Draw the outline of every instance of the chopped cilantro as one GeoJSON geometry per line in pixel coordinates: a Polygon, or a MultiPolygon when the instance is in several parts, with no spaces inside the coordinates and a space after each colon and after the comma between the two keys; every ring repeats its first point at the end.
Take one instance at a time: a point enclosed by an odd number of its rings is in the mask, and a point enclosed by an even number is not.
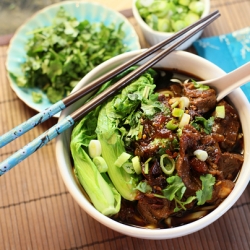
{"type": "Polygon", "coordinates": [[[136,186],[135,190],[136,189],[143,193],[148,193],[152,191],[152,189],[150,185],[145,181],[143,181],[139,182],[140,183],[136,186]]]}
{"type": "Polygon", "coordinates": [[[41,103],[42,101],[42,94],[37,92],[34,92],[33,90],[32,94],[32,98],[33,102],[37,103],[41,103]]]}
{"type": "Polygon", "coordinates": [[[214,117],[210,117],[209,119],[205,119],[204,117],[195,117],[195,119],[190,123],[193,127],[199,131],[204,132],[207,134],[211,134],[212,130],[212,128],[214,121],[214,117]]]}
{"type": "MultiPolygon", "coordinates": [[[[19,87],[24,87],[31,88],[36,87],[44,91],[47,95],[51,103],[55,103],[69,94],[77,82],[96,66],[105,61],[117,55],[127,51],[127,47],[123,44],[122,40],[125,34],[122,30],[122,24],[116,29],[114,23],[106,27],[103,23],[91,23],[86,20],[80,21],[75,18],[68,15],[62,6],[57,13],[51,25],[47,27],[41,27],[28,33],[34,36],[28,40],[26,46],[27,55],[26,60],[21,66],[23,74],[22,76],[14,76],[19,87]]],[[[10,72],[13,78],[14,72],[10,72]]]]}
{"type": "Polygon", "coordinates": [[[176,205],[174,212],[178,212],[180,210],[186,210],[185,205],[190,203],[197,198],[195,196],[191,196],[185,201],[183,201],[183,196],[185,192],[186,188],[182,180],[178,175],[173,175],[175,176],[168,177],[167,180],[168,184],[169,184],[166,189],[163,190],[163,196],[169,200],[171,201],[174,200],[176,205]]]}
{"type": "Polygon", "coordinates": [[[206,174],[208,175],[202,176],[200,178],[202,182],[202,189],[196,192],[196,194],[198,201],[197,205],[203,205],[206,201],[211,199],[213,190],[213,187],[215,183],[215,177],[214,177],[210,174],[206,174]]]}

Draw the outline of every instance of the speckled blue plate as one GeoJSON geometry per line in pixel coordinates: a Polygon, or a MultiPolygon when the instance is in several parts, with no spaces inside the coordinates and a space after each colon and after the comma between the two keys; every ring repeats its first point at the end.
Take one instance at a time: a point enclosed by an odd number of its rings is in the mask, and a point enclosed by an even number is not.
{"type": "MultiPolygon", "coordinates": [[[[17,75],[22,75],[21,65],[26,59],[26,55],[25,46],[31,35],[27,35],[28,32],[40,27],[50,26],[56,14],[60,7],[63,6],[68,14],[73,17],[76,17],[79,21],[86,20],[92,23],[95,22],[103,22],[107,26],[114,22],[117,28],[122,21],[124,23],[122,28],[126,35],[123,41],[128,48],[129,51],[140,49],[139,39],[134,29],[128,20],[122,15],[120,13],[96,3],[72,1],[68,2],[66,1],[46,7],[35,14],[22,25],[16,32],[10,42],[7,58],[6,65],[7,70],[17,75]]],[[[31,93],[35,89],[27,89],[18,87],[15,81],[8,75],[10,85],[20,99],[33,109],[40,112],[52,105],[51,104],[44,93],[42,93],[43,97],[43,102],[38,104],[33,102],[31,93]]],[[[41,92],[40,90],[36,89],[36,91],[41,92]]],[[[59,117],[58,113],[55,117],[59,117]]]]}

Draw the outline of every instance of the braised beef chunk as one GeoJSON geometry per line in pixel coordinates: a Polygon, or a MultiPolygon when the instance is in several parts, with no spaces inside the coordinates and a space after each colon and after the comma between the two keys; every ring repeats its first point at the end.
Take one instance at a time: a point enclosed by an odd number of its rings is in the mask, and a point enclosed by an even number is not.
{"type": "Polygon", "coordinates": [[[207,162],[202,161],[195,157],[193,157],[192,159],[191,157],[190,163],[189,161],[191,169],[193,169],[199,173],[204,174],[208,173],[208,167],[206,163],[207,162]]]}
{"type": "Polygon", "coordinates": [[[124,223],[138,226],[143,227],[147,226],[148,222],[144,220],[138,212],[137,207],[137,201],[131,202],[124,199],[122,199],[121,206],[121,208],[118,214],[112,218],[123,222],[124,223]]]}
{"type": "Polygon", "coordinates": [[[234,180],[242,165],[243,164],[244,158],[242,155],[225,152],[226,153],[223,153],[218,163],[218,170],[222,172],[224,179],[234,180]]]}
{"type": "Polygon", "coordinates": [[[213,192],[211,200],[207,201],[207,203],[219,205],[219,203],[229,195],[233,189],[235,185],[231,180],[220,180],[222,181],[218,181],[214,186],[213,192]]]}
{"type": "Polygon", "coordinates": [[[190,102],[190,109],[192,109],[196,111],[201,114],[203,114],[209,111],[215,107],[216,103],[216,93],[214,89],[202,90],[200,90],[194,87],[194,84],[191,82],[184,84],[184,96],[186,96],[189,98],[190,102]]]}
{"type": "Polygon", "coordinates": [[[174,96],[181,96],[182,95],[182,91],[183,89],[181,85],[176,83],[172,84],[171,83],[170,89],[174,94],[174,96]]]}
{"type": "Polygon", "coordinates": [[[158,187],[162,189],[166,184],[166,178],[160,166],[159,162],[155,160],[150,167],[149,173],[147,174],[145,174],[142,168],[142,173],[150,186],[153,187],[158,187]]]}
{"type": "Polygon", "coordinates": [[[221,151],[219,145],[214,138],[210,135],[202,135],[201,138],[200,142],[199,149],[201,149],[207,152],[208,153],[208,157],[207,162],[210,164],[217,164],[219,160],[221,155],[221,151]]]}
{"type": "Polygon", "coordinates": [[[158,225],[160,221],[166,218],[171,214],[173,213],[174,207],[174,203],[166,199],[157,198],[152,195],[142,195],[138,202],[137,208],[142,217],[146,220],[149,224],[158,225]]]}
{"type": "Polygon", "coordinates": [[[193,173],[189,160],[190,156],[193,156],[193,153],[197,148],[198,143],[201,138],[201,134],[193,127],[190,125],[186,125],[182,131],[182,135],[180,139],[180,145],[179,156],[176,163],[176,167],[177,173],[182,179],[182,180],[187,188],[186,193],[186,194],[190,195],[194,195],[196,191],[198,191],[201,187],[201,183],[199,179],[193,173]]]}
{"type": "Polygon", "coordinates": [[[218,106],[224,106],[225,108],[225,118],[221,119],[222,118],[215,118],[215,120],[213,126],[213,133],[223,136],[223,141],[219,142],[220,146],[223,151],[227,151],[231,152],[236,144],[238,137],[239,130],[240,126],[240,123],[238,115],[236,111],[233,107],[223,100],[218,103],[218,106]]]}
{"type": "Polygon", "coordinates": [[[172,151],[174,150],[172,145],[177,139],[177,138],[176,134],[172,131],[167,129],[165,125],[167,121],[169,121],[170,118],[165,115],[161,113],[158,113],[152,120],[146,119],[143,120],[142,123],[143,128],[142,139],[139,140],[135,142],[135,155],[137,155],[146,159],[153,156],[157,151],[165,146],[167,146],[171,152],[172,151]]]}

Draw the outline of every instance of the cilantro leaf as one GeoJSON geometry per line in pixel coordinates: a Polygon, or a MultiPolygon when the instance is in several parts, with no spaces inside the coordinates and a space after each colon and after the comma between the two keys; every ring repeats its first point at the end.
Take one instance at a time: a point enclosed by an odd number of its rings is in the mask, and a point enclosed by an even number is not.
{"type": "Polygon", "coordinates": [[[184,184],[179,176],[175,175],[175,176],[168,177],[167,180],[168,184],[169,184],[166,189],[163,190],[163,194],[168,200],[172,201],[175,197],[179,199],[179,200],[182,199],[184,193],[186,189],[185,185],[184,184]]]}
{"type": "Polygon", "coordinates": [[[195,117],[195,118],[190,124],[197,129],[197,130],[202,132],[202,131],[206,133],[207,134],[211,134],[212,130],[212,127],[214,122],[214,118],[213,116],[208,119],[203,118],[205,117],[195,117]]]}
{"type": "Polygon", "coordinates": [[[177,212],[181,210],[186,210],[185,205],[190,203],[197,198],[195,196],[191,196],[186,199],[186,201],[183,201],[183,196],[186,190],[186,188],[181,178],[177,175],[166,178],[169,185],[168,185],[166,189],[163,190],[163,196],[167,198],[167,199],[171,201],[174,200],[176,204],[176,206],[174,210],[174,212],[177,212]]]}
{"type": "Polygon", "coordinates": [[[145,181],[143,181],[139,182],[140,183],[136,186],[135,190],[136,189],[143,193],[148,193],[152,191],[152,187],[145,181]]]}
{"type": "Polygon", "coordinates": [[[214,177],[210,174],[206,174],[208,175],[202,176],[200,178],[202,182],[202,189],[196,192],[196,194],[198,201],[197,205],[203,205],[207,200],[211,199],[213,190],[213,187],[215,183],[215,177],[214,177]]]}

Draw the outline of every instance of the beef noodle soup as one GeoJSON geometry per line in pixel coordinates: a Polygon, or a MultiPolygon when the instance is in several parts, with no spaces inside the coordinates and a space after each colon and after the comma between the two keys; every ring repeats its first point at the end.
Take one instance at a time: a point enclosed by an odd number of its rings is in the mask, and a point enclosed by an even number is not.
{"type": "MultiPolygon", "coordinates": [[[[197,83],[197,78],[188,74],[165,69],[156,69],[152,75],[156,88],[150,97],[143,92],[143,99],[145,95],[147,100],[143,102],[132,111],[133,118],[123,120],[122,125],[117,122],[118,135],[123,138],[123,142],[126,153],[132,157],[121,164],[120,168],[132,175],[137,184],[130,189],[134,194],[133,199],[130,200],[121,195],[120,207],[118,212],[109,216],[114,220],[137,227],[154,228],[165,228],[174,227],[188,223],[203,217],[217,207],[233,190],[237,176],[243,163],[243,136],[240,121],[236,110],[226,98],[217,103],[215,90],[197,83]],[[135,126],[134,117],[138,118],[135,126]]],[[[107,174],[119,192],[119,188],[108,169],[107,174]]],[[[127,95],[132,100],[136,96],[128,91],[127,95]]],[[[97,123],[97,139],[101,138],[98,134],[100,130],[97,123]]],[[[112,104],[116,108],[118,100],[112,104]]],[[[80,182],[84,188],[84,184],[77,175],[80,182]]],[[[125,105],[126,101],[118,103],[125,105]]]]}

